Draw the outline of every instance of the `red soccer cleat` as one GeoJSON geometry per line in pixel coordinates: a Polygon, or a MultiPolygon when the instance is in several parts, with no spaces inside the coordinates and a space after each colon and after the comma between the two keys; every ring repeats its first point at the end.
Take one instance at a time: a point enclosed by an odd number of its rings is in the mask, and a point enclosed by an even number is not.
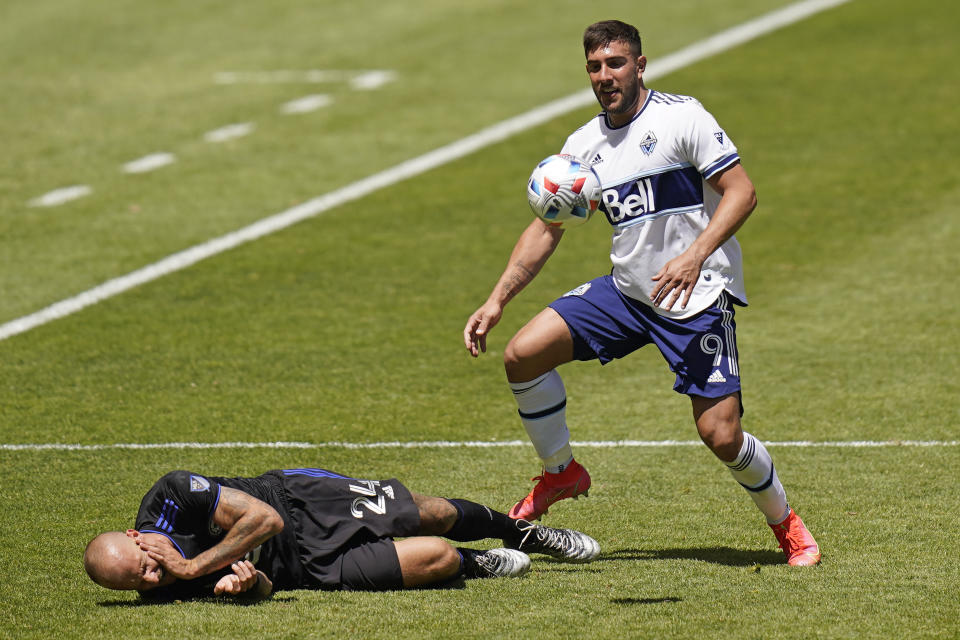
{"type": "Polygon", "coordinates": [[[818,544],[805,526],[801,519],[791,508],[788,517],[781,523],[774,525],[770,525],[779,543],[780,548],[785,552],[789,566],[811,566],[820,563],[821,555],[818,544]]]}
{"type": "Polygon", "coordinates": [[[581,494],[586,496],[591,484],[590,474],[578,463],[574,461],[560,473],[545,473],[532,479],[538,481],[531,492],[520,502],[514,505],[508,514],[512,519],[536,520],[546,513],[550,506],[561,499],[570,498],[576,498],[581,494]]]}

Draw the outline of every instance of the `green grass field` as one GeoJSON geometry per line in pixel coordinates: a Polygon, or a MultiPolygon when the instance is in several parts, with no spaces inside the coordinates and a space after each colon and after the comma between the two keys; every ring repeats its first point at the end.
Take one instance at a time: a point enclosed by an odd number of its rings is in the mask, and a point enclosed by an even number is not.
{"type": "MultiPolygon", "coordinates": [[[[219,475],[246,475],[277,467],[320,466],[357,476],[397,476],[417,492],[471,498],[507,510],[540,470],[531,446],[455,448],[108,448],[117,443],[525,441],[501,367],[502,350],[515,330],[557,295],[608,269],[608,228],[602,219],[570,232],[541,275],[508,309],[483,358],[469,359],[460,338],[465,319],[486,298],[528,216],[522,186],[532,166],[597,111],[592,107],[560,117],[489,148],[0,343],[0,637],[550,638],[960,638],[959,446],[770,447],[789,498],[822,544],[824,563],[809,570],[789,569],[751,501],[703,446],[577,448],[595,480],[590,499],[557,504],[545,523],[585,530],[604,547],[598,562],[576,567],[538,558],[525,579],[471,582],[461,590],[388,593],[284,592],[254,607],[214,601],[145,606],[133,594],[103,591],[88,580],[79,561],[86,542],[101,530],[131,527],[140,497],[160,475],[178,467],[219,475]],[[23,444],[109,445],[93,450],[13,448],[23,444]]],[[[259,7],[233,3],[12,2],[0,6],[0,77],[6,87],[0,129],[0,324],[588,86],[578,40],[585,24],[614,16],[639,24],[650,61],[787,2],[678,0],[649,7],[626,2],[483,2],[467,8],[440,2],[288,3],[259,7]],[[345,82],[217,85],[218,71],[391,69],[397,79],[373,91],[355,91],[345,82]],[[92,194],[56,207],[27,206],[43,193],[77,183],[91,186],[92,194]],[[164,150],[178,162],[150,173],[127,175],[122,164],[164,150]],[[204,132],[241,121],[256,123],[250,135],[218,144],[203,142],[204,132]],[[284,116],[279,105],[316,92],[331,96],[330,107],[284,116]]],[[[960,416],[960,330],[952,281],[960,235],[960,174],[954,161],[960,82],[954,33],[960,10],[945,3],[856,0],[650,83],[655,89],[698,96],[733,138],[758,189],[760,206],[741,232],[751,306],[737,313],[748,430],[767,442],[956,441],[960,416]]],[[[570,428],[577,441],[695,439],[688,401],[671,391],[673,377],[654,350],[603,367],[580,363],[564,367],[570,428]]]]}

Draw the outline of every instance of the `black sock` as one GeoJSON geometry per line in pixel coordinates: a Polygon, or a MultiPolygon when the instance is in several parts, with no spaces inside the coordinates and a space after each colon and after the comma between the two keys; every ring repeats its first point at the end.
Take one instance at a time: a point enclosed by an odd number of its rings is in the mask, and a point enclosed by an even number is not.
{"type": "Polygon", "coordinates": [[[487,574],[480,568],[474,557],[481,552],[471,549],[456,547],[461,559],[461,570],[459,575],[465,578],[479,578],[487,574]]]}
{"type": "Polygon", "coordinates": [[[456,521],[449,531],[443,534],[446,538],[457,541],[470,541],[488,538],[501,539],[507,542],[518,541],[523,535],[517,530],[516,522],[505,514],[493,510],[483,505],[466,500],[458,499],[447,499],[457,509],[458,517],[456,521]]]}

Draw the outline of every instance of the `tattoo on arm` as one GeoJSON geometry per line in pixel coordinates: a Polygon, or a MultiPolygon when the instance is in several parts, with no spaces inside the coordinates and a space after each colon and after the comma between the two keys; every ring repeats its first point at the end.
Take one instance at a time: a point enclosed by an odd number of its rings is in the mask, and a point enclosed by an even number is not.
{"type": "Polygon", "coordinates": [[[224,487],[221,492],[220,501],[214,514],[214,521],[226,531],[224,538],[215,545],[194,558],[202,575],[214,571],[240,559],[247,551],[261,544],[282,529],[282,520],[273,508],[245,492],[224,487]]]}
{"type": "Polygon", "coordinates": [[[515,268],[504,285],[504,292],[511,298],[530,282],[536,274],[531,270],[520,260],[513,264],[515,268]]]}

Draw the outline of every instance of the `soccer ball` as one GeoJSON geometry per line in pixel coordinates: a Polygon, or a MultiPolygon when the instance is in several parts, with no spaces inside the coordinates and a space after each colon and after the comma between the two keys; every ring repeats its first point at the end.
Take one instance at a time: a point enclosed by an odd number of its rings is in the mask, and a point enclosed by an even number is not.
{"type": "Polygon", "coordinates": [[[602,195],[602,189],[599,177],[590,165],[571,155],[557,154],[548,157],[539,163],[534,169],[527,184],[527,195],[529,204],[534,214],[550,226],[568,228],[585,223],[598,208],[602,195]]]}

